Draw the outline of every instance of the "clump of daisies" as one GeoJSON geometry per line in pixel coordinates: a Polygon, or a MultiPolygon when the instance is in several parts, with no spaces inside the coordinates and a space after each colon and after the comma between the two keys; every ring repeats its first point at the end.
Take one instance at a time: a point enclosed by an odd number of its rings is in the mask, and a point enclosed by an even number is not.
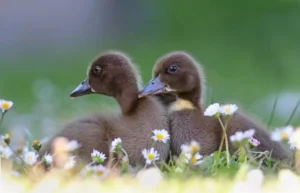
{"type": "Polygon", "coordinates": [[[219,122],[223,130],[223,135],[219,149],[219,154],[220,154],[223,147],[224,142],[225,140],[226,154],[227,165],[229,168],[230,162],[229,144],[226,130],[227,132],[227,126],[228,122],[236,111],[237,111],[238,108],[237,105],[233,104],[220,105],[219,103],[215,103],[208,106],[204,113],[205,116],[210,116],[215,118],[218,119],[219,122]],[[222,118],[223,116],[223,120],[222,118]]]}
{"type": "Polygon", "coordinates": [[[100,180],[106,179],[105,178],[108,174],[109,170],[107,168],[100,164],[101,165],[88,165],[82,170],[81,174],[85,176],[86,177],[93,177],[100,180]]]}
{"type": "Polygon", "coordinates": [[[153,143],[150,149],[144,149],[142,150],[142,154],[144,158],[146,163],[144,168],[145,168],[149,165],[151,165],[153,164],[156,168],[157,166],[155,162],[158,160],[159,160],[160,155],[159,154],[155,148],[155,144],[157,143],[161,143],[166,144],[170,140],[170,136],[167,130],[163,129],[159,130],[160,129],[156,129],[152,131],[153,135],[151,138],[153,141],[153,143]]]}
{"type": "Polygon", "coordinates": [[[110,150],[111,159],[114,161],[115,165],[121,165],[121,167],[122,173],[126,173],[128,171],[129,163],[129,158],[127,153],[124,148],[123,150],[122,143],[122,142],[121,138],[116,138],[112,141],[111,145],[110,150]]]}
{"type": "Polygon", "coordinates": [[[191,167],[195,167],[201,164],[203,160],[203,156],[199,153],[200,149],[200,145],[197,141],[193,140],[190,143],[184,144],[181,145],[181,153],[176,161],[177,168],[176,168],[175,172],[179,172],[184,170],[187,172],[191,167]]]}
{"type": "Polygon", "coordinates": [[[250,149],[251,149],[258,146],[260,143],[260,142],[252,136],[255,134],[255,130],[253,129],[248,129],[250,130],[242,131],[238,131],[230,137],[230,140],[238,149],[239,162],[243,162],[247,161],[250,153],[250,149]]]}

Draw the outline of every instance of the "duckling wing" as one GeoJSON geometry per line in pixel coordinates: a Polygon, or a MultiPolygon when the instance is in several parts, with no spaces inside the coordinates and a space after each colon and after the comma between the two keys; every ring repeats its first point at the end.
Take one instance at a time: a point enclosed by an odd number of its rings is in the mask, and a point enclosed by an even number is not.
{"type": "Polygon", "coordinates": [[[46,144],[42,148],[39,154],[42,156],[46,153],[52,153],[52,143],[56,137],[64,137],[70,140],[75,140],[79,142],[81,146],[78,150],[78,158],[87,163],[91,162],[91,154],[94,149],[104,153],[108,158],[109,152],[109,141],[107,135],[105,125],[107,120],[101,115],[93,115],[85,118],[82,118],[71,122],[65,125],[63,129],[57,134],[46,144]]]}
{"type": "MultiPolygon", "coordinates": [[[[289,152],[284,148],[282,144],[276,141],[271,140],[269,132],[259,123],[255,121],[250,117],[244,113],[239,111],[232,118],[229,122],[228,125],[228,137],[232,135],[237,131],[243,131],[251,129],[255,130],[254,138],[255,138],[260,141],[260,145],[257,146],[256,150],[259,151],[267,151],[272,152],[272,157],[276,159],[283,160],[287,160],[291,158],[291,156],[289,152]]],[[[233,150],[235,149],[231,143],[230,145],[230,149],[233,150]]]]}

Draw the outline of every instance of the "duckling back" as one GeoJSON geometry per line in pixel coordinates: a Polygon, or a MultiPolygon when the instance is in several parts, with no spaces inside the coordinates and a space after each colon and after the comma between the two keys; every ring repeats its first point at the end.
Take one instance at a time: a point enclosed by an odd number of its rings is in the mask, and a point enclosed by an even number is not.
{"type": "MultiPolygon", "coordinates": [[[[129,158],[129,162],[133,165],[140,164],[144,164],[144,159],[142,153],[142,149],[150,149],[154,143],[152,138],[154,130],[159,130],[164,129],[169,132],[168,120],[166,112],[164,107],[158,100],[153,97],[149,96],[137,100],[136,107],[133,112],[129,115],[119,115],[109,120],[108,124],[110,136],[111,138],[115,138],[120,137],[123,142],[123,148],[127,151],[129,158]]],[[[168,140],[166,144],[159,141],[155,143],[154,147],[160,155],[160,159],[165,161],[168,156],[170,143],[168,140]]]]}
{"type": "MultiPolygon", "coordinates": [[[[61,131],[56,134],[47,144],[43,145],[41,150],[39,154],[42,156],[46,153],[53,153],[52,144],[56,137],[64,137],[70,140],[76,140],[80,144],[80,148],[78,149],[77,156],[78,161],[83,161],[81,162],[87,163],[91,162],[91,154],[94,149],[104,153],[108,158],[109,152],[109,143],[107,135],[105,128],[106,120],[104,115],[98,114],[92,114],[94,115],[87,116],[73,121],[66,124],[61,131]]],[[[105,163],[108,161],[106,159],[105,163]]]]}

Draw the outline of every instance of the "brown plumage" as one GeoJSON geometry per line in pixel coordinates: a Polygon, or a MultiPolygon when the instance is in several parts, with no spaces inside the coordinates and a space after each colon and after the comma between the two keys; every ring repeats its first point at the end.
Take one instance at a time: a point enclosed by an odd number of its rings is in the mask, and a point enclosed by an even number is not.
{"type": "MultiPolygon", "coordinates": [[[[121,113],[114,113],[105,116],[101,115],[96,115],[80,119],[67,125],[57,136],[63,136],[68,138],[77,140],[82,144],[82,148],[80,149],[79,156],[85,160],[90,161],[90,155],[93,148],[103,152],[108,153],[111,140],[118,137],[122,138],[123,148],[128,152],[130,164],[135,165],[144,163],[144,159],[141,152],[145,148],[150,148],[153,143],[152,136],[152,131],[156,129],[164,129],[169,131],[167,115],[163,105],[154,97],[138,98],[139,86],[139,77],[135,66],[133,65],[128,57],[120,52],[107,52],[95,58],[88,68],[87,78],[72,92],[71,96],[76,97],[91,94],[101,94],[114,97],[120,106],[121,113]]],[[[161,142],[154,145],[162,160],[166,160],[169,150],[169,143],[165,144],[161,142]]]]}
{"type": "Polygon", "coordinates": [[[213,118],[204,116],[202,107],[200,103],[203,81],[199,76],[200,70],[193,64],[195,60],[187,60],[186,55],[182,53],[176,53],[169,55],[167,55],[158,60],[153,69],[153,78],[142,91],[141,94],[146,94],[150,93],[154,94],[162,92],[165,93],[175,93],[179,98],[168,107],[168,114],[170,122],[171,136],[171,150],[173,155],[179,155],[181,151],[181,145],[190,142],[194,140],[200,143],[201,148],[200,153],[204,155],[209,155],[218,149],[221,138],[221,131],[217,122],[213,118]],[[189,69],[185,67],[189,65],[189,69]],[[162,87],[158,87],[160,83],[162,87]]]}
{"type": "MultiPolygon", "coordinates": [[[[204,76],[203,71],[198,63],[188,54],[184,52],[174,52],[167,54],[157,61],[153,69],[153,78],[142,91],[142,95],[162,93],[176,93],[179,99],[169,107],[169,116],[171,124],[171,148],[174,154],[178,154],[180,151],[180,145],[188,142],[193,139],[201,143],[201,153],[205,154],[209,154],[218,149],[222,134],[222,128],[216,119],[209,117],[203,115],[203,109],[201,99],[202,90],[204,89],[204,76]]],[[[289,154],[280,143],[271,140],[268,132],[260,125],[240,111],[238,111],[228,123],[228,136],[233,135],[236,131],[247,130],[251,128],[255,129],[255,133],[254,137],[262,143],[257,148],[257,150],[262,151],[268,150],[273,152],[271,157],[282,160],[289,158],[289,154]]],[[[233,145],[229,145],[232,153],[235,150],[233,145]]]]}

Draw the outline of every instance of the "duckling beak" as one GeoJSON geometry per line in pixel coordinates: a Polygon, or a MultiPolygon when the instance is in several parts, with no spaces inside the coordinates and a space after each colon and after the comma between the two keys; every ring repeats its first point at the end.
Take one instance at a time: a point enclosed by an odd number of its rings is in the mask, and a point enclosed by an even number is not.
{"type": "Polygon", "coordinates": [[[139,94],[139,98],[140,98],[147,95],[162,93],[167,93],[168,89],[167,91],[167,86],[162,83],[159,78],[160,77],[155,77],[157,78],[154,78],[148,82],[146,86],[141,90],[139,94]]]}
{"type": "Polygon", "coordinates": [[[77,97],[90,94],[93,93],[93,92],[89,84],[88,85],[88,80],[86,79],[82,82],[80,83],[82,84],[80,84],[71,92],[70,97],[77,97]]]}

